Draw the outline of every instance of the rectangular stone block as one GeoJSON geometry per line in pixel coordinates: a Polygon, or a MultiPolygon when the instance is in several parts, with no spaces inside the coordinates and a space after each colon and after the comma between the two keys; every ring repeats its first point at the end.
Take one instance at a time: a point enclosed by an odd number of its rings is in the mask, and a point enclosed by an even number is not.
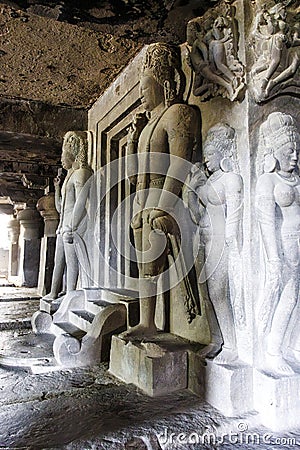
{"type": "MultiPolygon", "coordinates": [[[[172,342],[172,337],[168,342],[152,339],[140,341],[126,341],[117,336],[113,336],[110,359],[110,366],[109,371],[115,376],[126,383],[131,383],[135,385],[147,394],[151,396],[157,396],[180,390],[187,388],[188,354],[187,349],[180,347],[176,347],[176,342],[172,342]]],[[[178,341],[177,337],[174,341],[178,341]]]]}
{"type": "Polygon", "coordinates": [[[300,427],[300,374],[278,378],[272,376],[254,369],[253,379],[254,387],[254,408],[260,413],[260,420],[263,425],[275,431],[285,431],[300,427]]]}
{"type": "Polygon", "coordinates": [[[224,365],[213,363],[215,361],[205,360],[205,366],[203,359],[191,352],[189,356],[189,389],[197,395],[198,395],[226,416],[236,416],[253,410],[253,396],[252,391],[253,387],[252,370],[250,366],[237,364],[233,365],[224,365]]]}

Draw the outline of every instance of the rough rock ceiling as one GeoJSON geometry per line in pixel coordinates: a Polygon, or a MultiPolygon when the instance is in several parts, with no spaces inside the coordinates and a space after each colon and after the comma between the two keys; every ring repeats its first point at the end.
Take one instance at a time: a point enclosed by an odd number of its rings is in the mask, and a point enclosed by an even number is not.
{"type": "MultiPolygon", "coordinates": [[[[0,134],[0,161],[11,161],[12,153],[7,151],[8,145],[12,150],[18,141],[18,149],[14,156],[21,165],[18,171],[15,166],[0,166],[0,196],[9,196],[16,201],[16,192],[19,202],[21,191],[25,201],[29,195],[19,178],[23,173],[22,167],[26,167],[26,173],[35,173],[49,166],[49,176],[53,176],[53,172],[59,163],[59,156],[62,136],[69,129],[85,129],[87,125],[87,111],[90,106],[118,75],[144,44],[157,41],[180,43],[185,41],[185,30],[187,21],[191,18],[202,14],[213,3],[208,0],[117,0],[110,1],[78,0],[53,1],[32,0],[0,1],[0,130],[11,133],[0,134]],[[28,135],[32,135],[33,141],[39,142],[38,137],[44,137],[44,144],[40,148],[40,163],[38,170],[35,161],[28,161],[28,135]]],[[[31,195],[43,196],[42,189],[35,194],[32,189],[31,195]]]]}

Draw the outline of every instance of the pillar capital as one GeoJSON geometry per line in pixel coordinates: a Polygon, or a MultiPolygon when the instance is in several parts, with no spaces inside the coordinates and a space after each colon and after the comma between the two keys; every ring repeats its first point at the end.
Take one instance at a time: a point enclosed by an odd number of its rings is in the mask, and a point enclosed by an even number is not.
{"type": "Polygon", "coordinates": [[[44,235],[48,237],[56,237],[56,230],[58,225],[59,219],[59,215],[55,207],[55,193],[50,192],[39,199],[37,203],[37,209],[44,220],[45,227],[44,230],[44,235]]]}
{"type": "Polygon", "coordinates": [[[41,237],[41,219],[39,214],[35,206],[27,205],[23,210],[19,210],[17,216],[18,222],[19,220],[21,227],[21,231],[23,227],[23,236],[24,240],[28,240],[37,239],[41,237]]]}

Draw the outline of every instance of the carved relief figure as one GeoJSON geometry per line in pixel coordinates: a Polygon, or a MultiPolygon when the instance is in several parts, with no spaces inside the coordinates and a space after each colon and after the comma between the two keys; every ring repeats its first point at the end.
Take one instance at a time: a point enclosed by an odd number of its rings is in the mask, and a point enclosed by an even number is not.
{"type": "Polygon", "coordinates": [[[211,96],[221,95],[232,100],[237,99],[239,92],[244,88],[244,69],[242,64],[238,59],[236,50],[237,46],[237,37],[234,32],[233,20],[228,13],[214,18],[199,18],[191,20],[188,24],[187,33],[187,39],[188,43],[191,47],[190,58],[191,65],[195,73],[194,87],[193,91],[195,96],[200,96],[204,99],[211,96]]]}
{"type": "Polygon", "coordinates": [[[238,358],[235,327],[242,325],[245,319],[244,314],[242,290],[242,273],[240,253],[242,241],[242,220],[243,182],[241,176],[233,171],[237,169],[234,156],[235,146],[235,130],[226,124],[217,124],[209,130],[203,149],[204,155],[204,164],[208,173],[208,177],[199,165],[195,170],[190,184],[194,193],[189,192],[189,204],[192,209],[194,217],[198,217],[200,236],[200,242],[204,248],[204,260],[200,283],[207,284],[208,294],[206,301],[206,309],[211,332],[211,344],[204,351],[205,356],[211,357],[217,355],[214,360],[221,364],[231,363],[238,358]],[[220,352],[220,334],[217,323],[221,332],[223,344],[220,352]],[[198,199],[198,214],[196,205],[198,199]]]}
{"type": "Polygon", "coordinates": [[[60,189],[61,180],[59,176],[54,180],[55,188],[55,205],[57,210],[60,214],[60,219],[57,231],[57,238],[55,256],[55,262],[50,293],[43,298],[53,300],[58,297],[65,268],[67,268],[66,281],[66,288],[67,292],[75,290],[78,278],[79,270],[78,258],[76,254],[73,242],[74,220],[79,224],[83,218],[84,210],[81,208],[80,217],[78,215],[74,218],[74,210],[76,202],[83,187],[92,174],[92,171],[87,162],[87,144],[86,133],[70,131],[64,136],[61,159],[63,168],[67,170],[67,175],[60,189]]]}
{"type": "MultiPolygon", "coordinates": [[[[166,154],[190,160],[194,146],[197,124],[196,115],[194,109],[184,104],[176,103],[178,87],[175,81],[176,72],[180,72],[181,62],[176,49],[165,44],[156,43],[149,46],[145,57],[140,84],[140,93],[142,104],[146,112],[148,120],[145,125],[145,116],[139,115],[136,119],[128,136],[128,154],[138,153],[138,160],[137,177],[131,176],[130,180],[136,183],[136,193],[134,203],[134,214],[131,224],[133,231],[138,263],[140,286],[140,324],[126,332],[125,337],[138,335],[142,336],[152,334],[157,331],[154,321],[156,302],[156,277],[163,272],[167,265],[167,256],[169,252],[176,254],[180,245],[177,226],[170,213],[173,209],[181,192],[182,184],[180,180],[184,169],[180,160],[171,157],[165,175],[161,175],[161,167],[162,163],[159,154],[166,154]]],[[[197,314],[197,308],[187,291],[185,298],[190,320],[197,314]]]]}
{"type": "Polygon", "coordinates": [[[262,267],[260,272],[264,272],[262,292],[257,311],[258,338],[263,347],[260,364],[263,368],[280,375],[289,375],[294,373],[285,358],[285,350],[289,343],[289,336],[292,332],[292,321],[299,295],[300,253],[299,248],[300,226],[300,181],[296,168],[297,167],[300,138],[294,119],[289,115],[279,112],[273,112],[260,127],[260,153],[264,158],[263,174],[259,176],[257,183],[256,198],[256,208],[262,246],[262,267]]]}
{"type": "Polygon", "coordinates": [[[259,6],[254,22],[251,34],[251,42],[255,58],[251,72],[253,83],[254,94],[257,102],[261,102],[274,96],[279,93],[286,92],[292,93],[295,89],[300,87],[299,67],[300,63],[300,42],[298,32],[299,24],[294,23],[293,28],[288,19],[288,15],[286,7],[283,3],[278,3],[273,6],[268,8],[259,6]]]}

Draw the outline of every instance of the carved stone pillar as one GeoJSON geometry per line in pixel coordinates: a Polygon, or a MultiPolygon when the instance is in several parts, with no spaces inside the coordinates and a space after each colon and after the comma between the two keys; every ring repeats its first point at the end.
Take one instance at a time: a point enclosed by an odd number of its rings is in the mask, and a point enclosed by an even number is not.
{"type": "Polygon", "coordinates": [[[17,217],[20,223],[20,254],[19,277],[19,283],[27,287],[35,287],[38,285],[39,265],[40,258],[41,236],[42,224],[40,216],[35,206],[31,206],[27,205],[24,209],[18,212],[17,217]]]}
{"type": "Polygon", "coordinates": [[[54,260],[56,241],[56,231],[59,220],[59,215],[55,207],[55,197],[52,192],[40,198],[37,204],[37,208],[44,221],[44,235],[41,241],[40,264],[38,287],[38,293],[42,296],[50,292],[52,276],[54,265],[54,260]]]}
{"type": "Polygon", "coordinates": [[[8,223],[7,228],[10,241],[9,254],[8,280],[13,283],[18,274],[19,260],[19,242],[20,226],[19,222],[16,218],[12,218],[8,223]]]}

